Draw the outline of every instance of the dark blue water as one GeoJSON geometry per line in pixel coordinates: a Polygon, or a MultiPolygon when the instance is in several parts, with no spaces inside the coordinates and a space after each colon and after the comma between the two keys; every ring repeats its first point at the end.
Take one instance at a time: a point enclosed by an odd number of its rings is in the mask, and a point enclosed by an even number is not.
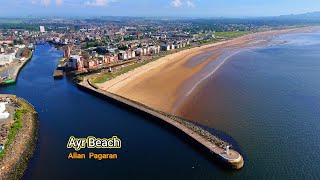
{"type": "Polygon", "coordinates": [[[237,177],[249,178],[286,179],[320,179],[319,167],[320,161],[320,47],[320,34],[314,34],[300,34],[280,36],[276,40],[285,40],[290,42],[283,45],[275,45],[246,51],[230,58],[216,73],[205,80],[192,98],[188,100],[188,105],[183,108],[183,116],[195,120],[199,123],[229,133],[238,143],[246,158],[245,167],[237,177]]]}
{"type": "MultiPolygon", "coordinates": [[[[194,148],[173,133],[158,125],[153,123],[151,119],[146,118],[116,106],[79,90],[72,81],[65,78],[61,80],[53,80],[52,75],[58,60],[63,53],[48,45],[37,46],[32,59],[23,69],[20,74],[16,85],[0,89],[0,93],[12,93],[24,98],[34,105],[39,113],[40,126],[38,143],[35,154],[30,163],[23,179],[146,179],[212,179],[218,177],[232,178],[243,171],[234,172],[224,169],[204,156],[194,148]],[[115,134],[122,140],[122,148],[118,150],[91,150],[97,153],[101,152],[118,153],[118,159],[102,161],[90,160],[67,160],[68,153],[73,151],[66,148],[67,141],[70,136],[81,137],[91,136],[111,138],[115,134]]],[[[81,150],[82,153],[87,151],[81,150]]]]}

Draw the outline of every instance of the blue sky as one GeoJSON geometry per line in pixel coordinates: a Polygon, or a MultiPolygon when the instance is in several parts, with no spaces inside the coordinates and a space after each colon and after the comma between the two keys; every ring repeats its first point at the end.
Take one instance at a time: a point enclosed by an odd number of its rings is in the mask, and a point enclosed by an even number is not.
{"type": "Polygon", "coordinates": [[[22,17],[33,16],[107,16],[166,16],[181,17],[185,16],[194,17],[236,17],[259,16],[268,16],[288,14],[296,14],[316,11],[320,11],[320,0],[0,0],[0,17],[7,17],[18,16],[22,17]]]}

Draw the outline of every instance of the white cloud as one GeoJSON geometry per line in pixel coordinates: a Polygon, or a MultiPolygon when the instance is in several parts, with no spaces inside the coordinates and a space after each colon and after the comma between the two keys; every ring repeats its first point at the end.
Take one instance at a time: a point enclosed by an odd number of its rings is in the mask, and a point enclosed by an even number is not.
{"type": "Polygon", "coordinates": [[[172,0],[171,2],[171,6],[177,8],[182,7],[183,3],[182,4],[181,0],[172,0]]]}
{"type": "MultiPolygon", "coordinates": [[[[51,4],[51,0],[31,0],[31,4],[44,6],[47,7],[51,4]]],[[[59,1],[63,1],[61,0],[56,0],[56,2],[59,1]]]]}
{"type": "Polygon", "coordinates": [[[186,2],[186,6],[188,7],[192,7],[190,8],[195,7],[195,4],[191,1],[187,0],[189,1],[186,2]]]}
{"type": "Polygon", "coordinates": [[[94,1],[89,1],[84,4],[90,6],[95,6],[99,7],[106,6],[111,2],[114,2],[114,0],[92,0],[94,1]]]}
{"type": "Polygon", "coordinates": [[[56,5],[62,5],[63,4],[63,0],[56,0],[56,5]]]}
{"type": "Polygon", "coordinates": [[[40,0],[40,4],[46,7],[50,5],[51,4],[51,0],[40,0]]]}

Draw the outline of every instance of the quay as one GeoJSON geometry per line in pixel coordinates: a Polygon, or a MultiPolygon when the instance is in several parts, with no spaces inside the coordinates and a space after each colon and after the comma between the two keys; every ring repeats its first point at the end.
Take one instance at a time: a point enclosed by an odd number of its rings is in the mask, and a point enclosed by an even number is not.
{"type": "MultiPolygon", "coordinates": [[[[30,54],[29,57],[26,58],[23,62],[19,63],[15,63],[9,66],[8,69],[10,69],[11,75],[10,73],[11,78],[4,81],[2,80],[0,83],[0,87],[4,86],[8,86],[16,83],[17,79],[18,76],[20,72],[26,64],[30,61],[33,56],[33,50],[30,50],[30,54]]],[[[0,72],[0,74],[3,74],[3,72],[0,72]]],[[[8,71],[6,68],[5,71],[8,71]]]]}
{"type": "Polygon", "coordinates": [[[232,149],[227,148],[227,150],[212,142],[207,139],[191,129],[179,122],[165,115],[150,109],[133,101],[106,91],[101,90],[91,85],[90,81],[85,77],[84,80],[77,84],[78,88],[91,94],[102,98],[119,105],[138,112],[143,114],[151,116],[155,118],[163,125],[167,127],[191,141],[195,145],[203,150],[208,155],[210,159],[214,160],[218,160],[228,167],[232,169],[241,169],[244,164],[244,160],[240,153],[232,149]]]}
{"type": "Polygon", "coordinates": [[[53,75],[54,79],[56,79],[63,78],[63,71],[61,70],[55,70],[53,75]]]}

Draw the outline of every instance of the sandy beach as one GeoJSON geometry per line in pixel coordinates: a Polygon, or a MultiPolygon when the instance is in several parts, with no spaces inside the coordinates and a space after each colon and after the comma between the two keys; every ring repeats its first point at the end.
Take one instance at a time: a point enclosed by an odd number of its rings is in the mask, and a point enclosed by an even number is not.
{"type": "Polygon", "coordinates": [[[255,33],[243,36],[230,40],[188,49],[172,54],[166,56],[117,77],[109,81],[99,84],[97,84],[100,89],[137,101],[155,109],[176,115],[174,111],[177,99],[180,91],[184,83],[194,76],[210,63],[227,51],[226,49],[239,49],[243,48],[267,45],[270,41],[272,37],[278,35],[309,31],[312,29],[310,28],[301,28],[297,29],[293,29],[273,31],[255,33]],[[204,53],[213,52],[209,56],[192,66],[186,64],[192,59],[195,61],[194,58],[204,53]]]}

